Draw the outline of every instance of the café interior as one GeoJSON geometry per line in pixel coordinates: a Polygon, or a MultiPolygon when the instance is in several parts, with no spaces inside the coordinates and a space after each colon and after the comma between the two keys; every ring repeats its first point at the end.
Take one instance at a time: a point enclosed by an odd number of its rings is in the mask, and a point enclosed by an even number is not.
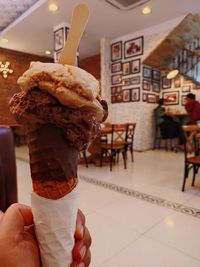
{"type": "MultiPolygon", "coordinates": [[[[101,133],[83,151],[79,152],[78,167],[80,207],[86,218],[86,223],[92,238],[91,252],[92,256],[90,267],[156,267],[165,266],[184,267],[200,267],[199,240],[200,214],[200,180],[198,169],[200,162],[198,151],[199,124],[187,126],[186,94],[193,93],[200,102],[200,0],[181,0],[177,1],[151,0],[120,1],[116,0],[84,0],[90,10],[90,16],[76,54],[76,65],[92,74],[100,83],[100,97],[106,100],[108,105],[108,116],[105,122],[101,124],[101,133]],[[179,147],[177,138],[162,138],[159,127],[156,122],[154,111],[160,98],[164,99],[165,112],[179,123],[186,140],[185,146],[179,147]],[[188,152],[188,141],[194,147],[188,152]]],[[[30,195],[32,187],[25,127],[18,124],[11,114],[9,107],[10,98],[20,90],[17,80],[28,69],[31,62],[36,61],[58,63],[70,30],[71,16],[75,5],[82,1],[70,0],[29,0],[25,1],[15,0],[10,1],[4,0],[0,4],[0,86],[1,90],[0,105],[0,208],[4,211],[14,202],[31,205],[30,195]]]]}

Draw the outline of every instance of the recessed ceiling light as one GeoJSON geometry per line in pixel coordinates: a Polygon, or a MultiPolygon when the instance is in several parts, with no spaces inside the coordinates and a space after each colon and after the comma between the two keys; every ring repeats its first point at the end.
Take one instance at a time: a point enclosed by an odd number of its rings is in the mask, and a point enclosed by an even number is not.
{"type": "Polygon", "coordinates": [[[48,6],[49,11],[52,12],[56,12],[58,9],[58,5],[55,3],[50,3],[48,6]]]}
{"type": "Polygon", "coordinates": [[[148,6],[146,6],[142,8],[142,14],[146,15],[151,13],[151,8],[148,6]]]}
{"type": "Polygon", "coordinates": [[[8,43],[8,39],[4,38],[1,40],[3,43],[8,43]]]}
{"type": "Polygon", "coordinates": [[[51,51],[50,50],[46,50],[45,53],[46,55],[50,55],[51,53],[51,51]]]}

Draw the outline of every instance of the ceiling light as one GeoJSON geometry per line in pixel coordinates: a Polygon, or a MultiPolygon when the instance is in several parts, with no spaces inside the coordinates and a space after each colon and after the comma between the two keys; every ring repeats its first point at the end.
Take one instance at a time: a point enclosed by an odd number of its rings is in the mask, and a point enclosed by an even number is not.
{"type": "Polygon", "coordinates": [[[167,75],[167,79],[172,79],[176,77],[178,75],[179,71],[178,69],[174,69],[170,71],[169,72],[167,75]]]}
{"type": "Polygon", "coordinates": [[[58,9],[58,5],[54,3],[52,3],[48,5],[48,8],[50,12],[56,12],[58,9]]]}
{"type": "Polygon", "coordinates": [[[151,13],[151,8],[148,6],[146,6],[142,8],[142,14],[146,15],[151,13]]]}
{"type": "Polygon", "coordinates": [[[45,53],[46,55],[50,55],[51,53],[51,51],[50,50],[46,50],[45,53]]]}
{"type": "Polygon", "coordinates": [[[3,43],[8,43],[8,39],[4,38],[1,40],[3,43]]]}

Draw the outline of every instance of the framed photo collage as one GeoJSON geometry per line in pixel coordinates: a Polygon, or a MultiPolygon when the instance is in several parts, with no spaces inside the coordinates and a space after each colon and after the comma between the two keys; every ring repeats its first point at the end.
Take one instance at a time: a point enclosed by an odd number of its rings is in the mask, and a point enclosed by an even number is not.
{"type": "Polygon", "coordinates": [[[166,105],[185,105],[185,98],[187,94],[196,89],[198,86],[190,83],[180,75],[171,80],[167,78],[165,74],[159,70],[141,64],[141,57],[143,54],[144,44],[144,40],[143,36],[141,36],[124,42],[120,41],[111,44],[111,103],[134,102],[142,101],[148,103],[157,103],[160,97],[164,98],[166,105]]]}
{"type": "Polygon", "coordinates": [[[157,103],[158,101],[161,89],[160,83],[161,79],[161,73],[159,70],[151,68],[152,67],[147,66],[143,66],[142,75],[142,100],[143,102],[152,103],[157,103]]]}
{"type": "Polygon", "coordinates": [[[140,101],[140,95],[141,73],[141,59],[140,57],[143,53],[143,36],[141,36],[124,42],[120,41],[111,44],[111,103],[132,102],[136,102],[140,101]]]}

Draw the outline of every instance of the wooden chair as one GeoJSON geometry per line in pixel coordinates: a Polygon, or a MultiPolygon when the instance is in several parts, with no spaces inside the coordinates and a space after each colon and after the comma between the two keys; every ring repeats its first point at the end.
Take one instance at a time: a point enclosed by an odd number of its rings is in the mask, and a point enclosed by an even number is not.
{"type": "Polygon", "coordinates": [[[130,151],[131,155],[131,159],[133,163],[134,161],[133,147],[134,137],[136,125],[136,123],[127,123],[126,128],[125,144],[126,158],[127,156],[127,152],[130,151]]]}
{"type": "Polygon", "coordinates": [[[121,152],[123,156],[124,166],[125,170],[126,168],[126,157],[125,142],[126,128],[126,124],[121,125],[117,124],[112,124],[111,127],[110,140],[109,137],[107,143],[103,142],[101,143],[100,148],[100,166],[102,166],[103,162],[103,156],[106,155],[109,159],[110,167],[110,171],[112,171],[113,161],[115,164],[116,158],[121,152]]]}
{"type": "Polygon", "coordinates": [[[17,179],[16,162],[14,146],[13,134],[10,128],[6,126],[0,126],[0,210],[5,211],[12,204],[17,202],[18,201],[17,192],[17,179]]]}
{"type": "Polygon", "coordinates": [[[83,150],[79,152],[79,161],[82,162],[82,157],[84,161],[85,163],[85,165],[88,169],[88,162],[86,152],[86,150],[83,150]]]}
{"type": "Polygon", "coordinates": [[[192,168],[193,172],[192,186],[194,186],[195,180],[196,175],[200,166],[199,146],[199,143],[200,135],[198,132],[199,129],[197,125],[184,125],[186,126],[182,126],[182,130],[183,130],[186,141],[184,147],[184,174],[182,187],[182,191],[186,190],[185,189],[185,185],[187,177],[188,178],[190,170],[191,170],[192,168]]]}

